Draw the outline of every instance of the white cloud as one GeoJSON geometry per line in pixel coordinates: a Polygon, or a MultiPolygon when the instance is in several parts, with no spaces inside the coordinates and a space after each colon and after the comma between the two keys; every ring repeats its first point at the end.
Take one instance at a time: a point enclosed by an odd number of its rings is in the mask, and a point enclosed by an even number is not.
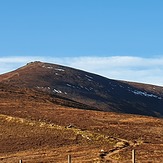
{"type": "Polygon", "coordinates": [[[8,72],[16,69],[26,64],[27,63],[33,61],[42,59],[39,57],[29,57],[31,56],[27,57],[21,57],[17,56],[15,57],[0,57],[0,74],[8,72]]]}
{"type": "Polygon", "coordinates": [[[45,62],[54,63],[63,65],[80,69],[94,73],[113,79],[124,80],[140,82],[152,84],[159,85],[163,86],[163,76],[162,78],[163,70],[163,57],[144,58],[142,57],[123,56],[103,57],[75,57],[67,58],[69,57],[61,58],[37,57],[33,57],[27,56],[29,57],[12,57],[0,58],[1,67],[0,68],[0,73],[4,73],[13,70],[22,66],[29,62],[37,60],[45,62]]]}

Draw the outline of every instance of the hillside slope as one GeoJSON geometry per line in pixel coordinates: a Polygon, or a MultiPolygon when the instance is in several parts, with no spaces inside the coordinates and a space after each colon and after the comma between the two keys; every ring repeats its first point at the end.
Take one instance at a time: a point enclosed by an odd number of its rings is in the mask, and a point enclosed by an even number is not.
{"type": "Polygon", "coordinates": [[[0,154],[0,163],[17,163],[21,158],[23,162],[32,163],[38,163],[42,162],[47,163],[66,163],[68,154],[72,155],[73,162],[90,162],[95,163],[99,162],[122,163],[131,162],[131,153],[132,149],[136,149],[136,160],[140,162],[144,162],[158,163],[163,162],[163,126],[163,119],[151,117],[126,114],[118,114],[118,113],[87,110],[67,106],[67,100],[55,97],[54,101],[48,100],[52,98],[48,95],[34,90],[18,88],[0,84],[0,154]],[[103,153],[100,152],[102,149],[103,153]]]}
{"type": "MultiPolygon", "coordinates": [[[[119,87],[125,89],[125,84],[128,87],[148,92],[148,94],[138,95],[148,99],[153,98],[161,101],[161,87],[110,80],[93,74],[61,66],[36,62],[28,65],[8,74],[1,75],[0,90],[0,162],[5,163],[17,163],[21,158],[23,162],[32,163],[38,163],[42,162],[47,163],[52,162],[63,163],[67,163],[67,155],[72,154],[72,162],[90,162],[95,163],[99,162],[122,163],[131,162],[131,153],[132,149],[136,149],[136,162],[144,162],[158,163],[163,162],[163,119],[161,118],[129,114],[120,114],[115,112],[119,111],[116,105],[112,108],[112,103],[116,104],[116,100],[125,98],[123,93],[117,98],[116,92],[114,92],[116,99],[109,104],[101,109],[102,102],[100,100],[105,97],[102,93],[101,87],[92,87],[96,92],[97,98],[100,97],[95,108],[93,105],[91,107],[90,97],[82,93],[85,89],[80,90],[69,85],[65,86],[61,81],[68,82],[75,85],[75,72],[84,77],[80,80],[76,80],[76,85],[86,86],[88,83],[88,77],[92,77],[93,83],[99,82],[104,83],[106,80],[106,85],[111,87],[107,82],[117,84],[121,83],[121,86],[112,87],[117,91],[119,87]],[[58,79],[53,72],[60,74],[66,71],[67,72],[58,79]],[[113,109],[114,112],[108,112],[98,111],[102,109],[106,111],[113,109]],[[86,98],[86,102],[79,97],[86,98]],[[49,79],[47,76],[44,75],[49,75],[49,79]],[[50,86],[51,79],[52,81],[50,86]]],[[[120,111],[124,113],[123,106],[120,111]]],[[[113,92],[109,95],[112,99],[113,92]]],[[[96,102],[96,98],[91,100],[96,102]]]]}
{"type": "Polygon", "coordinates": [[[72,100],[85,105],[90,106],[86,109],[95,109],[105,111],[111,111],[123,113],[127,113],[145,115],[161,117],[163,116],[163,87],[160,87],[152,85],[128,82],[108,79],[98,75],[75,69],[59,65],[52,64],[39,62],[33,62],[12,72],[6,74],[0,75],[0,82],[16,86],[20,88],[31,88],[37,90],[42,91],[51,95],[56,95],[60,97],[72,100]]]}

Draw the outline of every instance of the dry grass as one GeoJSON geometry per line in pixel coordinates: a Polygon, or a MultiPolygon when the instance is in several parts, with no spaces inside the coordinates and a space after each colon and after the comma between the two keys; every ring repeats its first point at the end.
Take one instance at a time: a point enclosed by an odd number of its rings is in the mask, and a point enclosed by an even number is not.
{"type": "Polygon", "coordinates": [[[62,163],[67,162],[67,155],[71,154],[73,159],[73,163],[99,163],[97,162],[127,163],[131,162],[131,150],[136,148],[136,161],[139,163],[159,163],[163,162],[163,119],[141,116],[125,114],[118,114],[114,113],[75,109],[50,102],[48,95],[38,93],[34,91],[24,90],[22,91],[14,88],[7,90],[5,86],[0,92],[0,152],[0,162],[5,163],[17,163],[20,158],[26,163],[62,163]],[[102,159],[99,154],[106,154],[102,159]],[[105,152],[100,153],[101,149],[105,152]]]}
{"type": "MultiPolygon", "coordinates": [[[[143,120],[139,123],[135,120],[133,116],[133,120],[126,123],[122,119],[131,119],[131,115],[120,115],[112,113],[106,113],[90,111],[85,115],[83,110],[58,108],[54,110],[53,115],[60,115],[59,117],[53,118],[54,122],[58,120],[58,124],[46,122],[46,121],[28,119],[12,116],[0,115],[1,138],[0,145],[0,159],[2,163],[16,162],[21,159],[28,163],[33,162],[67,162],[67,155],[70,154],[73,156],[73,162],[98,162],[101,160],[99,156],[101,148],[109,154],[103,159],[112,162],[126,162],[131,160],[131,151],[133,148],[137,149],[137,162],[151,162],[155,163],[162,161],[163,142],[162,138],[163,134],[162,128],[159,127],[163,125],[162,119],[157,119],[149,117],[139,117],[143,120]],[[87,121],[88,125],[84,126],[77,121],[79,114],[85,121],[89,116],[91,121],[87,121]],[[67,128],[64,121],[65,115],[67,115],[67,124],[73,124],[73,128],[67,128]],[[68,116],[70,112],[73,117],[76,117],[76,121],[71,121],[68,116]],[[149,131],[148,128],[152,128],[157,130],[158,134],[149,131]],[[125,142],[129,142],[129,146],[125,146],[125,142]],[[59,123],[59,118],[63,119],[59,123]],[[101,117],[103,117],[103,124],[101,117]],[[99,117],[100,119],[101,123],[99,123],[99,117]],[[97,117],[97,124],[96,120],[97,117]]],[[[48,121],[53,121],[50,117],[48,121]]],[[[139,118],[136,115],[135,119],[139,118]]]]}

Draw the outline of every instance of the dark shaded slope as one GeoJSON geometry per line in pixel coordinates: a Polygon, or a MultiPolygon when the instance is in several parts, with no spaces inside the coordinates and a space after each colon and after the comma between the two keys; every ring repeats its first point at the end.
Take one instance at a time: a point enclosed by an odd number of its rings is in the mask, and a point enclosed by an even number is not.
{"type": "Polygon", "coordinates": [[[6,74],[0,76],[0,81],[4,83],[8,83],[12,85],[15,85],[21,88],[31,88],[48,93],[53,95],[72,100],[84,105],[91,106],[89,107],[83,107],[86,109],[97,108],[95,109],[106,111],[112,111],[124,113],[140,114],[145,115],[156,116],[163,117],[163,88],[145,84],[133,83],[108,79],[94,74],[63,66],[59,65],[45,63],[39,62],[35,62],[27,65],[17,70],[10,73],[6,74]]]}
{"type": "Polygon", "coordinates": [[[54,105],[53,104],[69,107],[74,108],[84,109],[95,110],[99,110],[96,108],[94,108],[78,102],[72,100],[61,96],[51,94],[37,90],[26,88],[22,88],[7,84],[1,83],[0,84],[0,105],[2,105],[0,111],[1,113],[2,109],[2,106],[6,105],[6,108],[11,105],[12,105],[13,101],[19,107],[24,104],[32,103],[36,105],[39,104],[39,105],[44,104],[54,105]]]}

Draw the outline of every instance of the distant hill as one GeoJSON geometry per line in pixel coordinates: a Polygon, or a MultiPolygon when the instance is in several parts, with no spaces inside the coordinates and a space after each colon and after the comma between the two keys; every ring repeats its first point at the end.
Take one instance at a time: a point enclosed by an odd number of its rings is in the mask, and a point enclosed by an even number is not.
{"type": "Polygon", "coordinates": [[[45,100],[54,103],[58,102],[61,105],[74,107],[83,109],[92,110],[99,110],[107,112],[114,112],[134,114],[145,115],[150,116],[163,117],[163,87],[145,84],[123,81],[109,79],[92,73],[90,73],[72,68],[54,64],[38,62],[32,62],[23,67],[11,72],[1,75],[0,76],[0,83],[2,88],[2,85],[4,89],[12,88],[12,89],[24,91],[25,94],[30,91],[35,93],[38,99],[45,100]]]}

